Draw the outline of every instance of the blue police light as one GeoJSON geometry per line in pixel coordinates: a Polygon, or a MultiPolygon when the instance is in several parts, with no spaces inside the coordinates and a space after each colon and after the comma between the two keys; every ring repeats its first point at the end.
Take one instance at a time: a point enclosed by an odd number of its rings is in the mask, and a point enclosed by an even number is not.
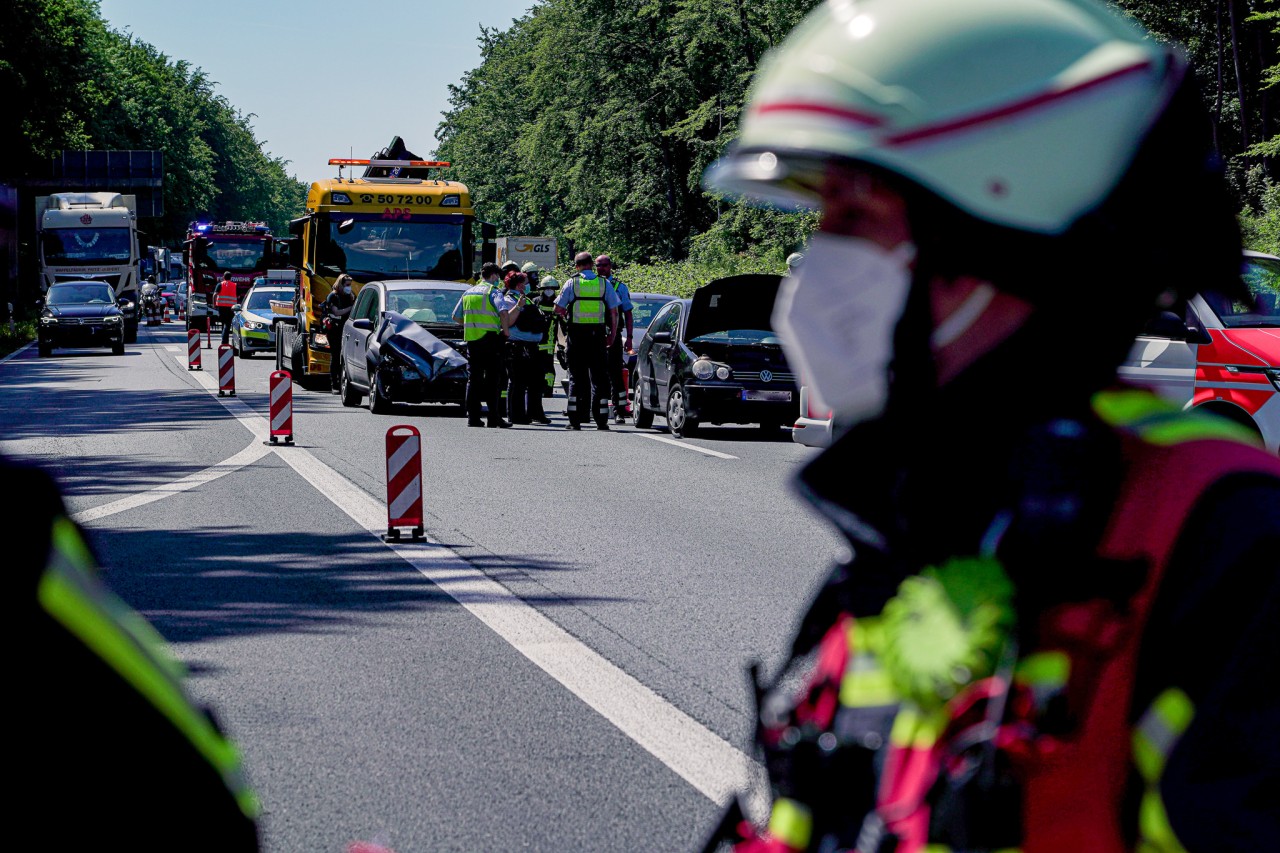
{"type": "Polygon", "coordinates": [[[196,223],[196,231],[207,231],[211,227],[211,223],[196,223]]]}
{"type": "Polygon", "coordinates": [[[348,205],[352,203],[348,194],[341,192],[333,192],[331,195],[331,200],[333,204],[348,205]]]}
{"type": "Polygon", "coordinates": [[[460,206],[460,195],[456,194],[450,194],[444,196],[440,204],[442,207],[449,206],[454,206],[452,207],[460,206]]]}

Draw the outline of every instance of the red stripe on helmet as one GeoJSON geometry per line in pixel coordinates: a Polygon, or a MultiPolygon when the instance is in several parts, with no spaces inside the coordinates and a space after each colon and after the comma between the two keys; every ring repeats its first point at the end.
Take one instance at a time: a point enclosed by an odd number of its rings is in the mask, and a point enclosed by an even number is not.
{"type": "Polygon", "coordinates": [[[903,145],[963,130],[1010,116],[1033,110],[1045,105],[1101,86],[1123,77],[1150,69],[1153,65],[1153,61],[1145,60],[1090,80],[1059,90],[1043,93],[982,112],[907,131],[887,137],[886,142],[891,145],[903,145]]]}
{"type": "Polygon", "coordinates": [[[782,102],[766,103],[754,108],[753,112],[761,114],[776,112],[791,112],[808,113],[832,116],[871,127],[878,127],[884,125],[886,121],[883,117],[855,110],[810,102],[790,101],[782,102]]]}

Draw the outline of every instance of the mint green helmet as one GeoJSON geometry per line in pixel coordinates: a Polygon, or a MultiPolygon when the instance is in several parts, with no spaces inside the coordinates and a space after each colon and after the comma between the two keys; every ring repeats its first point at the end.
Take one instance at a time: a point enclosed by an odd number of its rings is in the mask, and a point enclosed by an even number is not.
{"type": "Polygon", "coordinates": [[[1110,195],[1182,79],[1185,62],[1180,54],[1147,38],[1143,31],[1094,0],[830,0],[813,11],[762,63],[746,108],[739,139],[705,176],[709,189],[790,206],[814,206],[825,162],[861,161],[904,177],[979,219],[1031,232],[1058,234],[1110,195]]]}

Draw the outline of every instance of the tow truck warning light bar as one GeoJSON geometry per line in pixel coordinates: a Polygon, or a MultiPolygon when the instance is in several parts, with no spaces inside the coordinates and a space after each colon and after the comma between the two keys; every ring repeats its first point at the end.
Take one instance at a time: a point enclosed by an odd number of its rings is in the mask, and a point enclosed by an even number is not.
{"type": "Polygon", "coordinates": [[[328,165],[349,166],[355,166],[359,165],[379,167],[437,167],[442,168],[449,167],[452,163],[444,161],[410,160],[390,160],[335,158],[331,158],[328,165]]]}

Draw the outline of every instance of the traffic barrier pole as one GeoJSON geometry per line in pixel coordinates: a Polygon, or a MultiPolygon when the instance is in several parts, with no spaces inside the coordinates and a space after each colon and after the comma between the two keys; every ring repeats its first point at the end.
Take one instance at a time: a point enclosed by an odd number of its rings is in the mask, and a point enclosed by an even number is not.
{"type": "Polygon", "coordinates": [[[211,319],[207,313],[205,319],[205,334],[206,332],[205,348],[211,348],[211,319]]]}
{"type": "Polygon", "coordinates": [[[410,528],[409,541],[422,541],[424,536],[422,485],[421,438],[419,431],[414,426],[400,425],[391,427],[386,433],[386,446],[388,526],[384,541],[401,541],[401,528],[410,528]]]}
{"type": "Polygon", "coordinates": [[[219,396],[236,396],[235,383],[235,363],[233,350],[230,345],[224,344],[218,348],[219,380],[219,396]]]}
{"type": "Polygon", "coordinates": [[[292,378],[290,372],[283,370],[277,370],[270,374],[270,444],[277,444],[277,438],[283,438],[285,444],[293,444],[294,438],[292,416],[292,378]]]}
{"type": "Polygon", "coordinates": [[[199,335],[199,331],[193,328],[188,330],[188,371],[202,370],[199,335]]]}

